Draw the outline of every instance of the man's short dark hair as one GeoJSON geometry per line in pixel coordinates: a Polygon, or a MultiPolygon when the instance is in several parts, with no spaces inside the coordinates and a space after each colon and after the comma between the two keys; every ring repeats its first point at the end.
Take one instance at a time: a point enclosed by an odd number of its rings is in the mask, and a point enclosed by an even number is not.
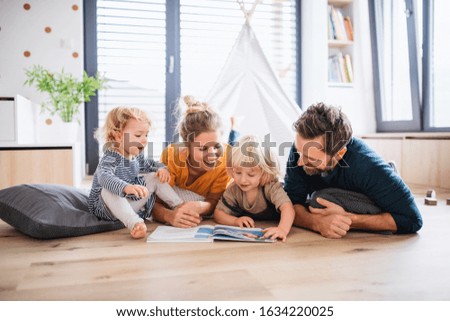
{"type": "Polygon", "coordinates": [[[307,139],[313,139],[325,135],[324,138],[325,143],[324,150],[326,154],[333,156],[349,142],[352,136],[352,128],[350,122],[345,114],[344,114],[339,107],[329,106],[321,102],[309,106],[307,109],[294,124],[294,128],[301,137],[307,139]]]}

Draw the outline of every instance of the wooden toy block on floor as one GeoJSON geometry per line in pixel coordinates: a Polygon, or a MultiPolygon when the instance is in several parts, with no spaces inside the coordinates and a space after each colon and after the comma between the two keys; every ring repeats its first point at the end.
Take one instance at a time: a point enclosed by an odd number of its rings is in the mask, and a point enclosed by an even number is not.
{"type": "Polygon", "coordinates": [[[435,190],[432,189],[428,189],[430,190],[427,190],[426,195],[427,198],[431,198],[435,199],[436,198],[436,194],[435,190]]]}
{"type": "Polygon", "coordinates": [[[437,199],[429,197],[426,197],[425,200],[425,205],[437,205],[437,199]]]}

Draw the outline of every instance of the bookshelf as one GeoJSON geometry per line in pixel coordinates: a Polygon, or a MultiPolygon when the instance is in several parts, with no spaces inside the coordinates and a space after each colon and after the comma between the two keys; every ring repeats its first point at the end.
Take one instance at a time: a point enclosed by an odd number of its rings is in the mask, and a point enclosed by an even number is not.
{"type": "Polygon", "coordinates": [[[328,85],[332,87],[352,87],[354,82],[353,59],[353,47],[354,43],[353,24],[353,0],[328,0],[327,12],[328,34],[328,85]]]}

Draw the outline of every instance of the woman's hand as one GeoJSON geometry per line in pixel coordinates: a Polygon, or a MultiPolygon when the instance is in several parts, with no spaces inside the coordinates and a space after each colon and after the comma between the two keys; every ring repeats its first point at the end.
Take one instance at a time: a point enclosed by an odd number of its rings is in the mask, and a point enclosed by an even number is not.
{"type": "Polygon", "coordinates": [[[185,228],[194,227],[200,223],[202,219],[198,212],[195,208],[191,206],[192,205],[187,203],[179,206],[174,209],[172,215],[167,217],[167,222],[171,225],[175,227],[185,228]]]}

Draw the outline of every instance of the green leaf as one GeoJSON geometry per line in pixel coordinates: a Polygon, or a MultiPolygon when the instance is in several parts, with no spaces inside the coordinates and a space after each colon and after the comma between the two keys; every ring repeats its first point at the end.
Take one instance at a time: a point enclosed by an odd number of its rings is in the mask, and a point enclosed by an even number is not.
{"type": "Polygon", "coordinates": [[[46,110],[53,115],[58,114],[64,122],[71,122],[80,114],[80,104],[90,101],[91,97],[96,95],[97,90],[106,89],[107,79],[98,73],[96,76],[89,76],[84,70],[82,80],[77,80],[72,74],[64,72],[64,67],[60,73],[53,73],[39,65],[35,65],[29,69],[25,69],[25,74],[27,78],[23,85],[31,86],[35,86],[38,92],[47,93],[49,97],[47,101],[43,102],[41,105],[42,110],[46,110]]]}

